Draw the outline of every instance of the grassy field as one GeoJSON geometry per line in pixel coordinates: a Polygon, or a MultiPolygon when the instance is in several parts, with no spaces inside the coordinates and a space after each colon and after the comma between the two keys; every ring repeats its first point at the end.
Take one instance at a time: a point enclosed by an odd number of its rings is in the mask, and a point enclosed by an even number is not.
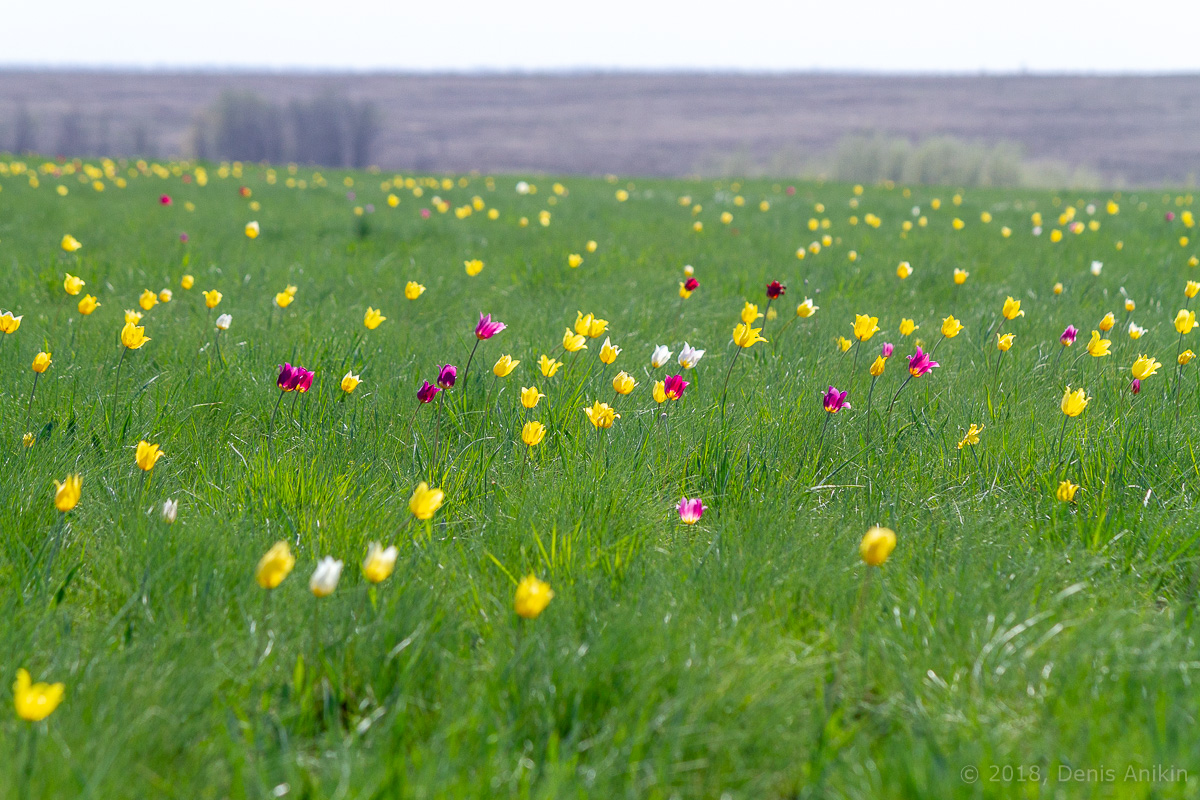
{"type": "Polygon", "coordinates": [[[6,162],[0,173],[0,307],[23,317],[17,332],[0,336],[0,676],[64,683],[64,701],[40,723],[0,714],[0,798],[732,797],[1171,797],[1200,795],[1197,632],[1200,361],[1177,369],[1176,353],[1200,342],[1173,325],[1198,248],[1187,196],[972,191],[957,199],[953,188],[660,181],[533,179],[537,193],[517,193],[518,177],[397,180],[393,175],[245,170],[118,164],[97,177],[6,162]],[[768,282],[786,283],[758,342],[742,351],[730,339],[746,300],[766,311],[768,282]],[[256,563],[277,540],[289,543],[296,569],[273,591],[256,583],[256,563]],[[124,310],[167,287],[174,296],[143,313],[148,344],[128,352],[121,343],[124,310]],[[514,613],[516,582],[530,573],[549,583],[555,597],[536,619],[514,613]],[[859,559],[859,541],[873,524],[895,530],[897,548],[879,568],[859,559]],[[373,540],[399,548],[394,575],[370,585],[359,568],[373,540]],[[346,562],[335,592],[315,598],[308,578],[325,555],[346,562]],[[284,361],[315,371],[311,391],[282,397],[275,380],[284,361]],[[562,349],[579,311],[609,321],[577,354],[562,349]],[[408,501],[421,480],[446,494],[429,522],[414,520],[408,501]],[[457,384],[427,405],[416,394],[447,362],[458,366],[457,384]],[[1090,357],[1085,344],[1107,311],[1115,314],[1109,357],[1090,357]],[[67,514],[55,509],[55,481],[82,475],[82,497],[67,514]],[[653,384],[677,373],[690,383],[680,400],[655,403],[653,384]],[[842,353],[858,314],[878,316],[879,333],[842,353]],[[1083,414],[1067,419],[1059,405],[1068,384],[1092,397],[1083,414]],[[903,386],[918,342],[941,366],[903,386]],[[1133,395],[1131,367],[1142,353],[1164,364],[1133,395]],[[582,409],[613,402],[620,419],[596,431],[582,409]],[[1006,353],[995,342],[1008,296],[1025,311],[999,330],[1016,336],[1006,353]],[[684,526],[676,509],[681,496],[703,500],[702,520],[684,526]],[[134,459],[143,439],[166,453],[148,473],[134,459]],[[486,342],[473,336],[480,312],[508,325],[486,342]],[[546,424],[545,440],[531,449],[520,441],[526,419],[546,424]],[[853,408],[827,414],[820,399],[833,384],[853,408]],[[707,352],[693,370],[675,363],[684,341],[707,352]],[[896,346],[877,381],[868,372],[885,341],[896,346]],[[546,396],[532,411],[521,407],[520,388],[536,386],[546,396]],[[617,397],[611,381],[623,369],[639,384],[617,397]],[[598,359],[605,336],[622,350],[611,367],[598,359]],[[522,363],[498,379],[491,367],[505,353],[522,363]],[[543,353],[565,364],[549,379],[536,366],[543,353]],[[53,355],[31,400],[38,351],[53,355]],[[699,288],[680,298],[685,265],[693,265],[699,288]],[[942,319],[953,314],[966,329],[943,340],[942,319]],[[665,368],[649,365],[656,344],[675,354],[665,368]],[[372,331],[363,326],[368,305],[388,318],[372,331]],[[1061,480],[1081,486],[1070,503],[1057,499],[1061,480]],[[983,427],[977,444],[957,447],[971,423],[983,427]],[[102,305],[85,317],[76,306],[90,292],[102,305]],[[65,292],[66,273],[86,281],[76,297],[65,292]],[[339,387],[348,370],[363,381],[350,395],[339,387]],[[416,301],[404,297],[409,280],[428,287],[416,301]],[[281,310],[275,296],[292,284],[295,300],[281,310]],[[179,502],[173,525],[161,515],[165,500],[179,502]],[[795,310],[806,297],[820,308],[804,319],[795,310]],[[1073,346],[1059,344],[1068,324],[1080,329],[1073,346]],[[210,311],[201,292],[223,293],[210,311]]]}

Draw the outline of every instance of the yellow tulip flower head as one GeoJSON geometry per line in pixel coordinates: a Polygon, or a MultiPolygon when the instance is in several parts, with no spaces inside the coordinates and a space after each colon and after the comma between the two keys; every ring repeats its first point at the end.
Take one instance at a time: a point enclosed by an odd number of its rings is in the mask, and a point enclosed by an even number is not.
{"type": "Polygon", "coordinates": [[[15,316],[10,312],[6,311],[0,314],[0,333],[8,335],[16,332],[20,326],[23,316],[15,316]]]}
{"type": "Polygon", "coordinates": [[[582,336],[587,336],[591,324],[595,316],[590,313],[586,315],[577,310],[577,319],[574,325],[574,329],[576,333],[582,336]]]}
{"type": "Polygon", "coordinates": [[[941,329],[942,334],[947,338],[955,338],[965,327],[956,318],[951,315],[944,319],[941,329]]]}
{"type": "Polygon", "coordinates": [[[543,441],[546,431],[546,427],[541,422],[535,421],[529,421],[523,426],[521,434],[523,442],[529,447],[533,447],[539,444],[543,441]]]}
{"type": "Polygon", "coordinates": [[[1115,316],[1112,312],[1108,312],[1101,320],[1098,325],[1099,331],[1106,333],[1114,327],[1115,323],[1115,316]]]}
{"type": "Polygon", "coordinates": [[[1067,386],[1061,402],[1061,409],[1064,414],[1069,417],[1077,417],[1085,410],[1091,398],[1087,396],[1085,389],[1079,389],[1072,392],[1070,386],[1067,386]]]}
{"type": "Polygon", "coordinates": [[[15,709],[18,716],[25,721],[38,722],[49,716],[61,702],[65,691],[62,683],[49,684],[41,682],[34,684],[28,671],[19,668],[13,688],[15,709]]]}
{"type": "Polygon", "coordinates": [[[899,327],[899,331],[901,335],[906,336],[910,335],[919,328],[912,319],[902,318],[899,327]]]}
{"type": "Polygon", "coordinates": [[[414,281],[407,281],[405,288],[405,295],[408,300],[416,300],[425,292],[426,288],[424,285],[414,281]]]}
{"type": "Polygon", "coordinates": [[[758,310],[758,305],[746,301],[744,307],[740,313],[740,317],[743,323],[750,325],[763,316],[758,310]]]}
{"type": "Polygon", "coordinates": [[[1131,313],[1135,310],[1136,306],[1135,302],[1130,298],[1126,298],[1124,305],[1125,310],[1127,313],[1131,313]]]}
{"type": "Polygon", "coordinates": [[[1194,311],[1189,311],[1185,309],[1180,309],[1174,320],[1174,325],[1176,329],[1182,336],[1190,333],[1196,323],[1196,315],[1194,311]]]}
{"type": "Polygon", "coordinates": [[[596,338],[605,334],[609,321],[597,318],[593,318],[588,327],[587,332],[583,334],[589,338],[596,338]]]}
{"type": "Polygon", "coordinates": [[[157,294],[147,289],[143,291],[139,298],[139,304],[143,311],[150,311],[158,302],[157,294]]]}
{"type": "Polygon", "coordinates": [[[476,276],[481,272],[484,267],[484,261],[477,259],[464,261],[465,272],[470,276],[476,276]]]}
{"type": "Polygon", "coordinates": [[[361,382],[360,376],[352,373],[352,371],[348,371],[341,381],[340,386],[341,390],[346,394],[352,394],[361,382]]]}
{"type": "Polygon", "coordinates": [[[506,377],[513,372],[520,362],[519,360],[515,360],[509,355],[506,354],[501,356],[493,366],[493,373],[498,377],[506,377]]]}
{"type": "Polygon", "coordinates": [[[897,277],[903,280],[911,276],[914,270],[909,262],[903,261],[898,266],[896,271],[897,277]]]}
{"type": "Polygon", "coordinates": [[[60,245],[62,250],[69,253],[76,251],[82,247],[81,243],[71,235],[68,234],[63,236],[60,245]]]}
{"type": "Polygon", "coordinates": [[[1091,356],[1096,358],[1108,356],[1110,354],[1109,349],[1111,345],[1111,340],[1101,338],[1099,331],[1093,331],[1089,342],[1087,346],[1087,351],[1091,356]]]}
{"type": "Polygon", "coordinates": [[[190,274],[186,274],[182,276],[180,286],[185,290],[189,290],[193,288],[194,284],[194,277],[190,274]]]}
{"type": "Polygon", "coordinates": [[[1200,282],[1188,280],[1185,285],[1185,296],[1189,299],[1194,298],[1200,291],[1200,282]]]}
{"type": "Polygon", "coordinates": [[[966,446],[972,446],[977,445],[980,441],[980,435],[983,428],[973,423],[971,423],[966,433],[958,444],[958,449],[961,450],[966,446]]]}
{"type": "Polygon", "coordinates": [[[398,554],[397,547],[391,546],[385,549],[379,542],[371,542],[368,553],[362,565],[364,577],[370,582],[376,584],[386,580],[393,573],[398,554]]]}
{"type": "Polygon", "coordinates": [[[594,240],[589,240],[586,244],[586,251],[589,253],[595,253],[598,247],[598,243],[594,240]]]}
{"type": "Polygon", "coordinates": [[[873,337],[874,334],[880,330],[878,324],[878,317],[874,317],[857,313],[853,328],[855,338],[860,341],[866,341],[873,337]]]}
{"type": "Polygon", "coordinates": [[[282,309],[288,307],[294,300],[294,296],[286,291],[276,293],[274,300],[275,304],[282,309]]]}
{"type": "Polygon", "coordinates": [[[886,359],[881,356],[877,356],[875,360],[869,368],[869,374],[873,377],[878,377],[882,375],[886,366],[886,359]]]}
{"type": "Polygon", "coordinates": [[[52,358],[50,353],[44,352],[39,352],[35,357],[32,363],[32,368],[34,372],[40,374],[46,372],[52,363],[52,358]]]}
{"type": "Polygon", "coordinates": [[[256,581],[261,588],[271,590],[277,588],[290,573],[295,565],[295,559],[291,552],[287,542],[282,540],[275,543],[262,557],[256,566],[255,577],[256,581]]]}
{"type": "Polygon", "coordinates": [[[1010,333],[1006,334],[998,334],[997,349],[1002,352],[1005,352],[1012,348],[1015,338],[1015,334],[1010,333]]]}
{"type": "Polygon", "coordinates": [[[1134,340],[1140,339],[1142,335],[1144,335],[1147,329],[1138,325],[1132,321],[1130,321],[1128,329],[1129,337],[1134,340]]]}
{"type": "Polygon", "coordinates": [[[164,455],[159,446],[142,440],[137,446],[135,458],[138,467],[146,472],[151,471],[159,459],[164,455]]]}
{"type": "Polygon", "coordinates": [[[529,575],[520,582],[517,588],[514,600],[514,610],[521,617],[525,619],[536,619],[545,609],[553,598],[554,594],[548,583],[542,581],[533,575],[529,575]]]}
{"type": "Polygon", "coordinates": [[[568,327],[565,331],[562,341],[563,348],[568,352],[574,353],[587,348],[585,336],[574,333],[568,327]]]}
{"type": "Polygon", "coordinates": [[[364,315],[364,325],[369,330],[373,330],[379,327],[380,324],[387,319],[380,311],[369,306],[364,315]]]}
{"type": "Polygon", "coordinates": [[[877,567],[886,562],[896,545],[896,534],[890,529],[877,526],[867,530],[860,544],[860,556],[866,564],[877,567]]]}
{"type": "Polygon", "coordinates": [[[665,390],[665,381],[656,381],[652,389],[652,396],[655,402],[659,404],[665,402],[667,398],[665,390]]]}
{"type": "Polygon", "coordinates": [[[173,293],[171,289],[164,288],[159,292],[158,297],[159,302],[164,303],[169,303],[173,298],[173,293]]]}
{"type": "Polygon", "coordinates": [[[603,403],[599,401],[595,401],[592,407],[583,409],[591,424],[597,429],[606,429],[611,428],[615,420],[621,417],[607,403],[603,403]]]}
{"type": "Polygon", "coordinates": [[[956,267],[953,272],[953,280],[956,285],[964,285],[970,273],[966,271],[956,267]]]}
{"type": "Polygon", "coordinates": [[[637,384],[633,377],[622,370],[618,375],[614,377],[612,384],[615,391],[621,395],[628,395],[633,391],[637,384]]]}
{"type": "Polygon", "coordinates": [[[444,502],[444,494],[442,490],[434,488],[430,488],[426,482],[421,481],[410,499],[409,508],[414,517],[423,521],[431,519],[444,502]]]}
{"type": "Polygon", "coordinates": [[[1021,302],[1010,296],[1005,300],[1002,310],[1003,317],[1007,320],[1013,320],[1020,316],[1024,316],[1024,312],[1021,308],[1021,302]]]}
{"type": "Polygon", "coordinates": [[[839,336],[836,341],[839,349],[843,353],[848,351],[854,344],[843,336],[839,336]]]}
{"type": "Polygon", "coordinates": [[[81,299],[78,304],[78,310],[81,315],[86,316],[91,314],[101,305],[95,296],[88,294],[81,299]]]}
{"type": "Polygon", "coordinates": [[[568,266],[571,268],[576,268],[580,266],[583,262],[583,257],[579,254],[570,254],[568,257],[568,266]]]}
{"type": "Polygon", "coordinates": [[[1063,480],[1060,483],[1056,492],[1056,496],[1058,500],[1065,503],[1069,503],[1074,501],[1077,492],[1080,487],[1072,483],[1068,480],[1063,480]]]}
{"type": "Polygon", "coordinates": [[[805,300],[797,306],[796,315],[801,318],[807,318],[812,316],[820,308],[814,304],[811,298],[805,298],[805,300]]]}
{"type": "Polygon", "coordinates": [[[754,328],[747,324],[738,324],[733,331],[733,342],[742,348],[748,348],[759,342],[767,342],[765,338],[760,336],[761,328],[754,328]]]}
{"type": "Polygon", "coordinates": [[[1185,366],[1192,360],[1195,358],[1195,354],[1192,350],[1188,349],[1179,354],[1177,361],[1180,366],[1185,366]]]}
{"type": "Polygon", "coordinates": [[[260,231],[260,224],[256,221],[251,221],[246,224],[244,230],[245,236],[253,240],[259,237],[260,231]]]}
{"type": "Polygon", "coordinates": [[[521,390],[520,398],[523,406],[528,409],[534,409],[538,404],[539,400],[546,396],[535,387],[523,387],[521,390]]]}
{"type": "Polygon", "coordinates": [[[693,291],[688,289],[685,282],[681,281],[679,284],[679,290],[678,294],[681,299],[688,299],[692,295],[693,291]]]}
{"type": "Polygon", "coordinates": [[[547,356],[544,353],[539,360],[539,368],[544,377],[553,377],[558,370],[562,366],[562,362],[547,356]]]}
{"type": "Polygon", "coordinates": [[[612,345],[609,338],[606,337],[605,341],[602,346],[599,355],[600,360],[607,365],[613,364],[621,351],[619,347],[612,345]]]}
{"type": "Polygon", "coordinates": [[[78,295],[86,284],[82,279],[69,273],[65,273],[64,285],[64,289],[68,295],[74,296],[78,295]]]}
{"type": "Polygon", "coordinates": [[[210,309],[215,308],[221,301],[223,297],[222,292],[215,290],[211,290],[209,291],[203,292],[206,307],[210,309]]]}
{"type": "Polygon", "coordinates": [[[55,491],[54,502],[56,509],[62,513],[66,513],[72,510],[77,504],[81,496],[81,490],[82,480],[80,475],[76,474],[67,476],[63,482],[55,481],[55,491]]]}
{"type": "Polygon", "coordinates": [[[130,324],[137,325],[143,317],[143,313],[133,310],[126,309],[124,313],[124,320],[126,324],[130,324]]]}
{"type": "Polygon", "coordinates": [[[1132,366],[1131,371],[1134,377],[1140,381],[1154,375],[1162,365],[1153,358],[1143,355],[1139,355],[1132,366]]]}
{"type": "Polygon", "coordinates": [[[139,349],[151,339],[145,335],[145,328],[128,322],[123,327],[121,333],[121,342],[127,348],[133,350],[139,349]]]}
{"type": "Polygon", "coordinates": [[[1056,295],[1061,295],[1064,290],[1064,285],[1060,282],[1056,282],[1053,287],[1053,293],[1056,295]]]}

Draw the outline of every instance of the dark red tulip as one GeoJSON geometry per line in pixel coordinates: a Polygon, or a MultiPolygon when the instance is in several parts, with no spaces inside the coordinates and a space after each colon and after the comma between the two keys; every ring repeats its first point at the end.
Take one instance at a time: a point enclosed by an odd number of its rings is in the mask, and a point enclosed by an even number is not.
{"type": "Polygon", "coordinates": [[[768,298],[773,300],[782,297],[786,291],[786,286],[776,280],[768,284],[766,291],[768,298]]]}
{"type": "Polygon", "coordinates": [[[442,389],[426,381],[422,385],[418,390],[417,394],[418,400],[422,403],[428,403],[432,401],[436,395],[442,389]]]}
{"type": "Polygon", "coordinates": [[[696,290],[699,285],[699,281],[693,277],[688,277],[684,283],[684,287],[686,291],[691,292],[696,290]]]}

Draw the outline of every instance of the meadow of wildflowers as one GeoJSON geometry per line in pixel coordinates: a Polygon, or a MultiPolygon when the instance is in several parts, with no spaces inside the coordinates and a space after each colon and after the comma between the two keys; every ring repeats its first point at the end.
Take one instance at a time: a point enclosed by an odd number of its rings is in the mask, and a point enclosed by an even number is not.
{"type": "Polygon", "coordinates": [[[13,682],[12,713],[0,717],[0,797],[877,797],[1008,796],[1052,784],[1071,795],[1070,769],[1162,765],[1195,772],[1182,782],[1117,786],[1119,797],[1200,792],[1195,602],[1200,585],[1195,437],[1200,409],[1194,298],[1200,289],[1192,195],[1161,191],[1072,193],[803,183],[404,175],[231,164],[0,159],[0,672],[13,682]]]}

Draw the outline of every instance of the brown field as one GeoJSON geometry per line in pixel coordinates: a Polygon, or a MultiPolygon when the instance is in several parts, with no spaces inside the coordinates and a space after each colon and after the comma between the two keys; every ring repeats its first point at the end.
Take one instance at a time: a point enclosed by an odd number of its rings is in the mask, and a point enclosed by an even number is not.
{"type": "Polygon", "coordinates": [[[384,116],[373,160],[385,168],[427,171],[525,171],[586,174],[667,175],[739,171],[819,172],[839,139],[850,133],[878,132],[917,140],[941,134],[984,143],[1017,142],[1031,160],[1050,160],[1093,171],[1114,184],[1192,184],[1200,171],[1200,79],[1196,76],[980,76],[932,77],[813,74],[497,74],[493,75],[160,73],[0,71],[0,149],[12,148],[20,108],[32,114],[37,150],[56,154],[64,141],[90,154],[127,154],[139,149],[158,157],[190,154],[195,118],[226,89],[251,90],[280,103],[333,90],[356,100],[374,100],[384,116]],[[68,116],[78,123],[69,136],[62,132],[68,116]]]}

